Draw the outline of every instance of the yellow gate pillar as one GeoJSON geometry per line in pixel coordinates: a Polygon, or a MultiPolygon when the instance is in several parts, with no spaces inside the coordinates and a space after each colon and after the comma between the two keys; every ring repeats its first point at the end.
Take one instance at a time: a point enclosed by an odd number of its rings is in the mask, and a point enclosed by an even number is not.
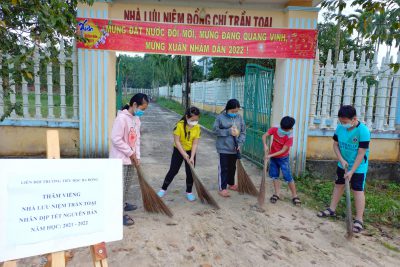
{"type": "MultiPolygon", "coordinates": [[[[275,72],[274,95],[272,107],[272,119],[273,125],[279,125],[280,119],[285,116],[290,116],[295,118],[296,122],[293,132],[294,136],[294,141],[290,156],[294,172],[298,174],[305,169],[308,129],[309,108],[310,104],[313,73],[313,68],[314,60],[304,59],[277,59],[275,72]]],[[[306,29],[316,29],[317,25],[317,20],[319,8],[308,7],[287,6],[286,11],[285,27],[289,28],[306,29]]]]}

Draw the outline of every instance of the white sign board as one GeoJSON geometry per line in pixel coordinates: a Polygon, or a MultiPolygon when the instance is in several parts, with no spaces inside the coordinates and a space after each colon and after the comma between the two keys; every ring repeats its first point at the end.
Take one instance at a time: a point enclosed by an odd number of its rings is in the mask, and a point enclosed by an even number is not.
{"type": "Polygon", "coordinates": [[[0,161],[0,262],[91,245],[103,242],[121,240],[123,236],[122,221],[122,161],[114,159],[5,159],[0,161]]]}

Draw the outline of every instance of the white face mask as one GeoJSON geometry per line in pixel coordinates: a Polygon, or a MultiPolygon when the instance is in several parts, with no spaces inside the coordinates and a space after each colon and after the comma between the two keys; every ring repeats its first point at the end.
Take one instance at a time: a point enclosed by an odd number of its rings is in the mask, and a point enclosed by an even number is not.
{"type": "Polygon", "coordinates": [[[187,124],[190,126],[194,126],[198,124],[198,121],[195,121],[187,120],[187,124]]]}

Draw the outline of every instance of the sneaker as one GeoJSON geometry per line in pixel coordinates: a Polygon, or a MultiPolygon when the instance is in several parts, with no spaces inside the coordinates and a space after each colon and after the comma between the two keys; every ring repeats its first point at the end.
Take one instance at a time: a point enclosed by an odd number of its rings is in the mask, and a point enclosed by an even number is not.
{"type": "Polygon", "coordinates": [[[161,189],[157,192],[157,195],[161,198],[165,196],[166,192],[165,190],[161,189]]]}
{"type": "Polygon", "coordinates": [[[129,203],[125,203],[124,207],[124,211],[133,211],[137,209],[137,206],[129,203]]]}
{"type": "Polygon", "coordinates": [[[134,221],[130,216],[126,215],[124,215],[123,218],[123,225],[125,226],[129,226],[134,225],[135,222],[134,221]]]}
{"type": "Polygon", "coordinates": [[[192,193],[187,193],[186,196],[188,201],[192,202],[196,200],[196,198],[194,194],[192,193]]]}

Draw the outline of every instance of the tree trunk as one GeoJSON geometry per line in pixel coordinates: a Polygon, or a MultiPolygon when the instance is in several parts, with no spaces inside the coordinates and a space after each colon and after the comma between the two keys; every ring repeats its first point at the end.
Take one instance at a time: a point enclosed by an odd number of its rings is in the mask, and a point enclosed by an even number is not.
{"type": "Polygon", "coordinates": [[[336,38],[335,53],[334,62],[335,66],[339,58],[340,43],[341,35],[341,17],[342,11],[340,7],[342,2],[342,0],[339,0],[338,7],[339,8],[338,13],[337,29],[336,38]]]}

